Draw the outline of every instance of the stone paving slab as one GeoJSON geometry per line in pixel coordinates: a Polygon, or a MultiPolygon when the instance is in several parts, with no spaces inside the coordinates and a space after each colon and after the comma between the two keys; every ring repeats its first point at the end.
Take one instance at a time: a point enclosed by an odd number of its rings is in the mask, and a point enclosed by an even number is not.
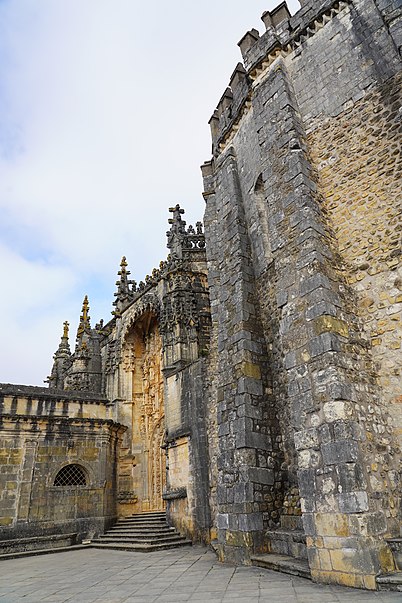
{"type": "Polygon", "coordinates": [[[237,567],[220,564],[212,551],[200,546],[163,551],[146,554],[111,550],[89,549],[4,561],[0,561],[0,603],[178,603],[185,601],[202,603],[402,603],[401,593],[372,592],[325,585],[317,585],[306,579],[286,575],[256,567],[237,567]]]}

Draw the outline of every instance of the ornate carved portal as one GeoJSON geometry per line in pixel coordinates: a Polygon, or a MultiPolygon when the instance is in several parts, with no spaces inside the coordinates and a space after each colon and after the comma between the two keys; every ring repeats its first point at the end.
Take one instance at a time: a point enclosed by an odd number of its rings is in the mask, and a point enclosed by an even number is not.
{"type": "Polygon", "coordinates": [[[133,475],[133,492],[138,499],[133,512],[139,512],[151,510],[163,510],[165,506],[162,496],[166,481],[166,458],[165,451],[162,447],[165,429],[164,403],[163,396],[163,378],[161,369],[162,353],[162,343],[156,318],[152,313],[147,313],[135,322],[126,339],[123,352],[123,367],[127,374],[129,384],[132,391],[132,432],[131,441],[134,460],[133,475]]]}

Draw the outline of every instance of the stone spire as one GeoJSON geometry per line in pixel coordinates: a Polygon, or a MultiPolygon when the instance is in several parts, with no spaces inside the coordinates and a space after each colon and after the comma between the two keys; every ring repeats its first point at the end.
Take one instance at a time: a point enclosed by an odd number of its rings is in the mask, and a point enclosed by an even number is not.
{"type": "Polygon", "coordinates": [[[116,309],[112,312],[116,317],[121,316],[122,312],[128,307],[133,300],[137,282],[127,279],[131,272],[127,270],[127,265],[126,257],[123,255],[120,265],[120,269],[118,272],[119,280],[116,281],[117,291],[114,295],[116,299],[113,303],[116,309]]]}
{"type": "Polygon", "coordinates": [[[83,302],[76,338],[76,351],[80,349],[84,349],[86,347],[87,339],[91,336],[91,331],[89,311],[89,304],[88,297],[89,296],[85,295],[83,302]]]}
{"type": "Polygon", "coordinates": [[[71,390],[100,392],[102,379],[101,370],[100,339],[100,333],[95,329],[91,329],[89,311],[89,302],[86,294],[83,301],[77,333],[75,351],[71,358],[71,364],[64,380],[64,390],[71,390]]]}
{"type": "Polygon", "coordinates": [[[69,324],[66,320],[63,324],[63,334],[58,348],[54,355],[54,361],[51,374],[46,381],[49,385],[49,389],[63,389],[64,385],[64,378],[68,369],[71,364],[71,352],[69,344],[69,324]]]}

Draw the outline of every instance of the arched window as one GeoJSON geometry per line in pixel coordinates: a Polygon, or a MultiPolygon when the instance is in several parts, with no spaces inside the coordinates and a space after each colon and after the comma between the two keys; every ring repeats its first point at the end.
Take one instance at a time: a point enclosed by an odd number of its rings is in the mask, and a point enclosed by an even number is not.
{"type": "Polygon", "coordinates": [[[86,486],[87,482],[86,475],[82,467],[76,464],[71,464],[63,467],[58,473],[54,481],[54,486],[86,486]]]}

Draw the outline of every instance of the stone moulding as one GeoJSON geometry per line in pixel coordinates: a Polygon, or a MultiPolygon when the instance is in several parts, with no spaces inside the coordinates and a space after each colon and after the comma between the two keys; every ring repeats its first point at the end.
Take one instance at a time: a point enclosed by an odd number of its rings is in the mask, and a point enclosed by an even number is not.
{"type": "MultiPolygon", "coordinates": [[[[0,420],[7,421],[11,423],[32,423],[34,427],[42,423],[64,426],[70,425],[79,426],[92,426],[90,427],[103,426],[110,427],[117,433],[122,433],[126,431],[127,427],[110,419],[88,418],[53,416],[39,416],[39,417],[24,415],[0,414],[0,420]]],[[[58,433],[64,433],[61,429],[58,433]]],[[[68,434],[71,432],[67,431],[65,433],[68,434]]]]}
{"type": "Polygon", "coordinates": [[[99,394],[95,395],[91,392],[68,390],[70,391],[56,390],[52,390],[42,387],[18,385],[4,383],[0,383],[0,397],[6,397],[25,398],[33,400],[40,400],[49,399],[58,401],[75,402],[84,401],[88,404],[106,404],[108,400],[105,395],[99,394]]]}
{"type": "Polygon", "coordinates": [[[187,498],[187,488],[185,487],[181,487],[171,490],[167,491],[163,493],[162,498],[167,501],[172,500],[187,498]]]}

